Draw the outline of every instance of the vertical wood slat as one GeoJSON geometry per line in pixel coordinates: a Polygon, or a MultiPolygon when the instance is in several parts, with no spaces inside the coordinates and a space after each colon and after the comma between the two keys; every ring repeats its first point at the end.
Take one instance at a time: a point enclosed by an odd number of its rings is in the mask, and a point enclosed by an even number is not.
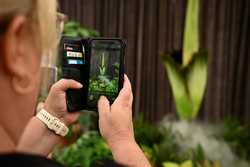
{"type": "Polygon", "coordinates": [[[213,93],[217,93],[217,89],[216,84],[218,82],[214,82],[214,84],[210,84],[211,81],[217,81],[218,77],[217,76],[217,65],[214,54],[214,37],[215,19],[209,19],[212,18],[216,18],[215,15],[215,6],[216,0],[207,1],[207,2],[204,0],[203,3],[207,4],[202,7],[208,8],[204,10],[206,10],[205,18],[201,19],[205,19],[206,25],[206,27],[202,27],[206,29],[206,31],[204,35],[206,40],[204,42],[204,48],[209,50],[208,51],[209,57],[208,61],[209,65],[208,78],[207,90],[204,105],[204,118],[207,120],[212,119],[210,118],[214,116],[215,107],[214,106],[218,105],[218,101],[217,96],[213,93]]]}
{"type": "Polygon", "coordinates": [[[227,113],[231,113],[232,110],[230,104],[231,106],[231,101],[230,103],[231,98],[229,98],[231,94],[230,87],[232,86],[232,82],[229,81],[229,77],[228,72],[230,70],[229,63],[230,58],[229,57],[229,51],[228,46],[229,48],[229,42],[228,42],[230,38],[230,28],[231,28],[230,24],[230,20],[228,16],[229,16],[230,12],[231,5],[230,1],[228,1],[224,0],[224,9],[225,7],[224,14],[224,20],[225,24],[223,28],[224,28],[224,34],[223,43],[224,49],[223,47],[224,59],[225,66],[224,69],[224,76],[225,74],[224,84],[225,86],[223,90],[225,90],[224,91],[223,95],[225,96],[224,99],[224,106],[222,113],[223,111],[223,117],[227,116],[227,113]]]}
{"type": "Polygon", "coordinates": [[[127,75],[129,76],[133,87],[135,87],[136,80],[135,76],[136,72],[136,59],[135,55],[136,51],[136,46],[137,32],[136,27],[138,11],[137,8],[137,1],[131,0],[126,0],[124,4],[124,8],[123,29],[123,38],[125,38],[127,43],[127,50],[125,58],[126,64],[125,66],[127,75]]]}
{"type": "Polygon", "coordinates": [[[223,6],[223,4],[222,6],[223,1],[216,1],[214,4],[215,11],[216,13],[215,14],[216,18],[214,24],[214,28],[213,47],[214,49],[212,54],[213,56],[214,62],[216,62],[217,69],[216,70],[217,75],[216,73],[218,79],[216,81],[216,94],[212,95],[216,97],[216,108],[214,108],[214,112],[215,110],[213,117],[214,117],[216,121],[220,120],[222,112],[219,112],[222,110],[223,102],[223,98],[222,96],[224,75],[223,66],[224,68],[223,49],[223,44],[222,40],[224,37],[224,31],[223,24],[224,26],[223,9],[222,11],[223,6]]]}
{"type": "Polygon", "coordinates": [[[110,0],[110,2],[108,10],[108,16],[109,20],[108,25],[110,26],[108,26],[109,28],[108,29],[107,36],[113,37],[117,37],[117,31],[118,27],[117,26],[117,22],[119,22],[118,18],[117,20],[118,14],[119,11],[116,9],[120,9],[118,7],[118,1],[116,0],[110,0]]]}
{"type": "MultiPolygon", "coordinates": [[[[155,0],[151,1],[143,0],[59,0],[61,9],[64,13],[68,14],[70,19],[80,21],[82,25],[95,28],[101,32],[102,36],[117,37],[124,37],[127,41],[126,69],[133,85],[135,97],[135,108],[136,112],[144,112],[148,119],[153,121],[162,119],[165,114],[175,112],[175,109],[171,91],[167,78],[165,70],[160,58],[161,52],[170,52],[181,49],[182,46],[185,11],[187,0],[155,0]]],[[[250,108],[249,104],[250,94],[250,57],[249,44],[250,0],[244,0],[239,1],[229,0],[223,0],[219,1],[213,0],[208,1],[204,0],[200,0],[200,33],[201,47],[207,49],[209,53],[209,69],[208,84],[205,97],[200,115],[201,119],[213,121],[219,120],[229,115],[240,117],[244,117],[245,121],[250,120],[250,108]]]]}
{"type": "Polygon", "coordinates": [[[163,111],[163,107],[169,114],[170,108],[168,105],[165,104],[169,102],[168,95],[166,92],[169,92],[167,88],[167,82],[162,82],[166,79],[165,71],[160,55],[166,52],[167,32],[167,21],[166,19],[167,15],[167,11],[166,9],[167,5],[167,1],[165,0],[159,0],[158,5],[158,24],[157,45],[158,48],[156,49],[158,50],[156,62],[156,68],[157,66],[156,73],[156,80],[159,82],[156,82],[156,97],[159,99],[163,99],[161,100],[156,100],[155,109],[156,112],[155,113],[156,118],[158,118],[164,114],[162,113],[166,113],[163,111]]]}
{"type": "Polygon", "coordinates": [[[136,73],[135,94],[135,102],[136,100],[135,107],[135,113],[137,116],[139,112],[138,111],[140,110],[141,98],[140,94],[141,92],[142,74],[141,76],[142,70],[142,64],[143,54],[142,56],[143,48],[143,36],[144,18],[144,0],[140,0],[139,2],[138,9],[139,7],[138,18],[137,23],[138,21],[137,28],[137,39],[136,44],[137,48],[136,53],[136,73]]]}
{"type": "MultiPolygon", "coordinates": [[[[246,1],[246,6],[245,13],[244,17],[246,18],[246,28],[248,27],[249,29],[250,25],[250,1],[246,1]]],[[[247,84],[248,86],[246,88],[246,95],[245,97],[246,101],[249,101],[250,88],[249,84],[250,86],[250,79],[249,81],[250,75],[250,68],[248,68],[247,71],[247,75],[243,77],[249,78],[245,80],[247,80],[246,86],[247,84]]],[[[246,122],[249,121],[250,115],[250,104],[249,102],[245,102],[245,106],[244,111],[248,111],[249,112],[245,112],[245,120],[246,122]]],[[[247,58],[247,63],[249,67],[250,61],[249,55],[250,53],[250,49],[249,45],[248,46],[246,42],[246,48],[245,47],[247,54],[246,52],[247,58]]],[[[250,34],[249,30],[247,31],[246,32],[246,41],[248,41],[249,44],[250,39],[250,34]]]]}
{"type": "Polygon", "coordinates": [[[240,85],[238,85],[242,82],[239,79],[240,61],[239,59],[240,55],[238,53],[239,48],[241,39],[239,39],[241,30],[238,27],[238,25],[240,21],[242,18],[240,18],[239,13],[241,11],[240,6],[242,4],[236,3],[234,0],[233,4],[234,6],[232,14],[232,29],[231,36],[232,34],[231,43],[231,51],[230,53],[232,57],[230,67],[233,67],[233,73],[232,71],[233,77],[232,75],[233,85],[233,107],[232,105],[233,111],[233,116],[237,117],[238,112],[240,112],[240,107],[239,103],[241,99],[240,96],[239,92],[240,90],[240,85]]]}
{"type": "Polygon", "coordinates": [[[119,20],[118,25],[118,31],[117,29],[118,33],[118,36],[121,36],[119,37],[123,36],[124,32],[124,12],[125,14],[124,9],[124,5],[125,1],[124,3],[125,0],[120,0],[119,3],[118,12],[119,10],[119,17],[117,19],[119,20]]]}
{"type": "Polygon", "coordinates": [[[238,114],[243,116],[243,121],[245,118],[246,113],[244,111],[244,103],[247,103],[247,95],[245,89],[248,85],[247,84],[247,80],[250,80],[244,76],[247,76],[247,70],[244,68],[249,65],[249,61],[248,63],[249,58],[246,56],[245,57],[246,53],[247,55],[246,48],[250,46],[248,42],[247,41],[247,32],[249,28],[248,26],[247,28],[247,17],[243,17],[248,14],[246,13],[245,12],[247,8],[246,3],[248,2],[244,1],[246,2],[240,5],[238,14],[240,19],[239,20],[241,26],[242,24],[242,29],[240,29],[239,37],[238,38],[239,48],[237,52],[238,57],[239,61],[238,72],[237,74],[238,78],[238,86],[239,88],[237,93],[237,97],[239,97],[239,100],[237,100],[237,106],[238,114]]]}

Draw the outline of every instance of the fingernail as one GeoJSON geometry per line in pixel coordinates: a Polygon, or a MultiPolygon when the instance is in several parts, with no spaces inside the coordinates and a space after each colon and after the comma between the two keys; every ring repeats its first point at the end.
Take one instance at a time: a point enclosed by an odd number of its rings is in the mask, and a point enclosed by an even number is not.
{"type": "Polygon", "coordinates": [[[101,98],[99,99],[105,100],[107,98],[103,95],[99,97],[101,98]]]}
{"type": "Polygon", "coordinates": [[[80,83],[77,83],[77,87],[82,88],[84,86],[80,83]]]}

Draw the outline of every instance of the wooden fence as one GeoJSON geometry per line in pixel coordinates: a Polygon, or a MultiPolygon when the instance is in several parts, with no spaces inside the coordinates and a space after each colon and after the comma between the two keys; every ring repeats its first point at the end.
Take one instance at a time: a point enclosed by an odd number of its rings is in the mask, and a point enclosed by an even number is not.
{"type": "MultiPolygon", "coordinates": [[[[71,20],[76,20],[85,26],[97,29],[104,37],[121,37],[127,40],[126,71],[131,80],[133,86],[135,103],[134,106],[135,113],[143,112],[146,118],[153,121],[161,120],[165,114],[175,113],[175,108],[170,87],[167,78],[166,73],[160,58],[160,54],[166,52],[180,51],[182,47],[183,33],[186,6],[187,0],[60,0],[60,7],[61,11],[68,15],[71,20]]],[[[228,116],[234,116],[246,121],[250,121],[250,23],[250,0],[201,0],[200,9],[200,36],[201,46],[209,51],[209,70],[208,83],[205,97],[199,117],[203,120],[218,121],[228,116]]]]}

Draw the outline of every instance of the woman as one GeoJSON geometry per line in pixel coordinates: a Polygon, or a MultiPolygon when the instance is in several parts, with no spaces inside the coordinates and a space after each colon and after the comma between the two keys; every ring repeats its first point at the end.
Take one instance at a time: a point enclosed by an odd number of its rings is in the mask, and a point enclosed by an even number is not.
{"type": "MultiPolygon", "coordinates": [[[[0,47],[1,51],[0,60],[0,90],[1,88],[0,98],[1,113],[0,120],[0,151],[2,154],[0,161],[8,163],[18,163],[20,160],[31,165],[36,158],[40,166],[46,165],[49,160],[34,156],[26,156],[19,154],[9,154],[15,152],[22,152],[44,156],[48,155],[60,140],[61,136],[49,129],[43,121],[34,115],[39,88],[41,55],[45,55],[50,50],[56,49],[57,42],[56,17],[56,0],[0,0],[0,47]]],[[[116,161],[121,164],[127,166],[151,166],[134,140],[132,120],[132,101],[133,97],[130,83],[127,77],[125,76],[124,86],[116,100],[111,106],[105,97],[101,97],[98,103],[99,119],[99,126],[101,134],[110,148],[116,161]]],[[[78,118],[79,113],[71,114],[67,112],[65,96],[66,89],[78,89],[83,86],[75,81],[63,79],[53,85],[44,106],[44,111],[57,119],[66,126],[71,124],[78,118]]],[[[49,161],[52,165],[58,166],[49,161]]]]}

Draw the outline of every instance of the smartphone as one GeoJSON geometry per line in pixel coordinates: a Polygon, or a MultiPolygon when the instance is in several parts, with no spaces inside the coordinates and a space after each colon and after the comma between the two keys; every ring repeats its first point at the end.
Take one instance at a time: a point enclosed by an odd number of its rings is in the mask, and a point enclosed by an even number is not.
{"type": "Polygon", "coordinates": [[[88,95],[87,99],[88,107],[92,108],[96,108],[97,103],[101,95],[106,96],[110,102],[114,101],[118,95],[119,92],[123,85],[124,73],[124,42],[119,39],[93,39],[89,41],[90,47],[90,65],[89,78],[88,95]]]}
{"type": "Polygon", "coordinates": [[[67,103],[68,111],[71,112],[82,110],[91,110],[95,111],[97,109],[97,105],[99,98],[103,95],[107,97],[111,105],[118,95],[123,85],[124,73],[124,63],[125,47],[125,43],[122,39],[96,38],[90,38],[86,39],[78,38],[63,37],[61,43],[61,54],[63,58],[62,67],[63,78],[69,79],[73,79],[83,84],[83,88],[79,90],[73,90],[71,89],[66,92],[67,103]]]}

